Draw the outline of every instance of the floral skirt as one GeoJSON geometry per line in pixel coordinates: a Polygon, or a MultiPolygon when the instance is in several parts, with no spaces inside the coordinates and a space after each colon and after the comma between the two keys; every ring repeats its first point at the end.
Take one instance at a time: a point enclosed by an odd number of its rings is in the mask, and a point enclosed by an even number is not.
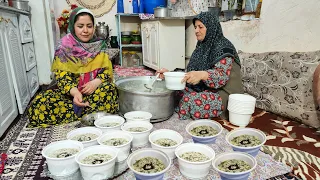
{"type": "Polygon", "coordinates": [[[189,88],[184,89],[186,90],[178,91],[177,95],[178,103],[176,110],[181,120],[192,119],[207,119],[220,116],[222,113],[224,108],[223,106],[222,99],[219,94],[211,91],[196,92],[189,88]]]}
{"type": "Polygon", "coordinates": [[[83,111],[79,117],[75,114],[73,107],[73,96],[69,95],[62,94],[59,89],[48,90],[38,94],[31,103],[31,105],[27,113],[30,123],[29,121],[28,127],[46,127],[49,125],[56,125],[68,123],[78,120],[84,115],[89,114],[94,112],[103,111],[109,113],[117,113],[119,108],[118,101],[118,92],[115,85],[109,82],[105,82],[99,86],[95,92],[89,95],[83,95],[83,102],[89,101],[90,107],[84,107],[83,111]]]}

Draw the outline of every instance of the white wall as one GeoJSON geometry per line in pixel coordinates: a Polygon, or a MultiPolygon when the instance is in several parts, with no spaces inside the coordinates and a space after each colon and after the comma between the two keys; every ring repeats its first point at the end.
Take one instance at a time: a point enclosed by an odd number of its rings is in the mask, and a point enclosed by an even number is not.
{"type": "MultiPolygon", "coordinates": [[[[237,49],[247,52],[257,52],[280,51],[289,51],[293,52],[298,51],[309,51],[320,50],[320,34],[319,36],[320,28],[320,0],[287,0],[283,1],[275,0],[265,0],[263,2],[260,19],[252,21],[235,21],[223,22],[221,23],[223,30],[225,36],[234,44],[237,49]]],[[[189,41],[194,41],[195,37],[193,32],[189,31],[188,35],[189,41]]],[[[189,50],[186,54],[191,54],[190,50],[195,45],[190,43],[186,50],[189,50]]]]}
{"type": "MultiPolygon", "coordinates": [[[[111,11],[103,16],[98,18],[96,18],[96,22],[104,22],[109,25],[109,29],[112,29],[111,34],[111,36],[115,36],[117,35],[117,31],[116,24],[115,15],[117,12],[117,8],[116,3],[111,10],[111,11]]],[[[54,11],[56,19],[60,14],[61,14],[62,10],[70,8],[66,1],[67,0],[55,0],[54,3],[54,11]]]]}

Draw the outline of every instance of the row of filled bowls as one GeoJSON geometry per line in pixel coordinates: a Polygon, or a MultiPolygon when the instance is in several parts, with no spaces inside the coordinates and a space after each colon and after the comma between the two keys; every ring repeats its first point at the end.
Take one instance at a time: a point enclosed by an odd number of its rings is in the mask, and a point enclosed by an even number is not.
{"type": "MultiPolygon", "coordinates": [[[[232,131],[226,136],[227,142],[232,146],[235,151],[243,151],[248,153],[237,152],[222,154],[215,158],[215,154],[212,148],[199,144],[188,143],[182,144],[183,138],[180,134],[174,131],[165,129],[156,130],[150,134],[153,127],[151,123],[143,120],[140,114],[140,121],[132,122],[128,122],[121,125],[121,130],[106,131],[103,135],[101,130],[91,127],[79,128],[68,133],[67,138],[83,141],[79,144],[89,148],[84,149],[77,145],[79,152],[63,158],[57,158],[52,156],[53,152],[61,150],[61,148],[71,148],[80,143],[76,141],[72,143],[70,141],[66,142],[62,141],[50,144],[43,151],[43,155],[47,160],[50,172],[67,174],[76,170],[79,166],[84,179],[101,179],[112,176],[118,164],[127,162],[128,166],[135,174],[138,179],[152,179],[163,176],[164,172],[168,170],[172,160],[177,156],[181,173],[185,176],[191,178],[200,178],[206,176],[209,172],[211,161],[214,168],[223,176],[249,176],[250,172],[255,168],[256,164],[254,157],[258,152],[260,147],[265,141],[265,134],[258,130],[248,128],[232,131]],[[257,137],[261,142],[252,147],[243,147],[232,144],[232,139],[242,135],[252,135],[257,137]],[[241,172],[231,173],[217,167],[222,164],[234,172],[240,168],[231,163],[222,163],[231,158],[233,160],[241,160],[247,162],[244,166],[246,171],[241,172]],[[131,145],[137,147],[146,145],[149,141],[154,149],[145,149],[137,150],[128,157],[131,145]],[[82,134],[91,134],[90,133],[98,136],[90,139],[77,139],[82,134]],[[66,170],[71,167],[68,163],[61,163],[63,159],[73,161],[74,170],[66,170]],[[102,152],[107,153],[111,157],[98,157],[92,157],[102,152]],[[131,128],[142,129],[142,132],[133,132],[129,130],[131,128]],[[52,162],[49,161],[57,162],[60,166],[58,169],[55,165],[50,168],[52,162]],[[119,141],[110,141],[114,138],[122,138],[122,145],[119,141]],[[86,160],[91,159],[93,163],[86,164],[86,160]],[[156,141],[162,139],[166,139],[166,141],[161,143],[156,141]],[[177,143],[171,145],[169,140],[177,143]],[[153,164],[161,164],[160,162],[164,163],[161,166],[153,164]],[[61,164],[68,165],[62,168],[61,164]],[[105,168],[95,168],[103,166],[105,168]],[[97,144],[101,146],[92,146],[97,144]],[[197,161],[200,157],[201,161],[197,161]],[[158,169],[155,173],[154,169],[158,169]],[[246,153],[252,154],[252,156],[246,153]]],[[[210,120],[199,120],[191,122],[187,125],[186,130],[192,137],[194,142],[203,143],[214,143],[217,136],[221,134],[222,128],[220,124],[210,120]],[[216,130],[215,135],[205,132],[211,130],[206,127],[210,127],[216,130]],[[198,130],[197,135],[192,131],[198,130]],[[210,134],[208,137],[204,135],[210,134]]],[[[117,123],[122,122],[120,117],[115,116],[112,121],[109,119],[108,123],[117,123]]],[[[241,140],[246,144],[246,140],[241,140]]]]}

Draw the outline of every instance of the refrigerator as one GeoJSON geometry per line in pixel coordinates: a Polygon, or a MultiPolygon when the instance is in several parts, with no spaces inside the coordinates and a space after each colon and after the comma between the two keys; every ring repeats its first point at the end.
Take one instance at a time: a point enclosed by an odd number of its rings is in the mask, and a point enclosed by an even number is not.
{"type": "Polygon", "coordinates": [[[40,85],[45,85],[50,84],[51,80],[51,66],[54,54],[54,50],[58,39],[57,39],[59,31],[58,30],[59,28],[56,22],[54,14],[54,0],[29,0],[29,5],[31,8],[30,14],[31,20],[31,24],[33,35],[35,51],[36,56],[39,81],[40,85]]]}

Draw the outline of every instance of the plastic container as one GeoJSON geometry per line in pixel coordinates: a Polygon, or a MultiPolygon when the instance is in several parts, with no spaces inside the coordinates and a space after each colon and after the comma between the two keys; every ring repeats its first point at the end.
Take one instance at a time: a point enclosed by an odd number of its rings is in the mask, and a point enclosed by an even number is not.
{"type": "Polygon", "coordinates": [[[123,138],[127,140],[128,142],[124,144],[116,146],[110,146],[119,150],[118,153],[118,155],[116,159],[116,162],[121,162],[125,160],[126,160],[129,155],[131,146],[131,141],[132,143],[133,137],[131,133],[119,130],[117,131],[116,131],[105,133],[98,139],[98,142],[100,145],[109,146],[104,144],[105,141],[114,138],[123,138]]]}
{"type": "Polygon", "coordinates": [[[86,180],[98,180],[107,179],[112,177],[114,172],[116,159],[118,155],[118,150],[112,147],[107,146],[97,145],[98,146],[93,146],[85,149],[78,154],[77,155],[75,159],[76,161],[79,165],[83,179],[86,180]],[[109,160],[100,164],[85,164],[81,162],[81,160],[93,154],[108,154],[112,156],[112,159],[109,160]]]}
{"type": "Polygon", "coordinates": [[[217,138],[222,132],[223,128],[222,127],[219,123],[212,120],[203,119],[201,120],[196,120],[191,122],[186,126],[186,130],[189,135],[192,136],[194,143],[209,144],[214,144],[217,138]],[[219,132],[216,135],[212,136],[203,137],[192,135],[190,131],[194,128],[200,126],[210,126],[219,132]]]}
{"type": "Polygon", "coordinates": [[[264,145],[267,139],[266,140],[266,135],[261,131],[257,129],[251,128],[241,128],[229,132],[226,136],[226,140],[229,145],[232,146],[233,150],[235,151],[244,152],[249,154],[255,157],[259,152],[262,145],[264,145]],[[242,136],[240,135],[252,135],[257,137],[261,142],[259,145],[251,147],[244,147],[233,145],[231,142],[232,139],[238,136],[242,136]]]}
{"type": "Polygon", "coordinates": [[[212,161],[213,160],[215,156],[215,152],[214,151],[211,147],[201,144],[187,143],[183,144],[182,144],[176,148],[175,153],[178,159],[179,169],[182,175],[188,178],[189,179],[204,179],[209,173],[210,168],[212,161]],[[181,158],[180,156],[187,152],[197,152],[205,154],[205,155],[210,159],[205,161],[199,162],[192,162],[181,158]]]}
{"type": "Polygon", "coordinates": [[[50,173],[55,176],[66,176],[74,173],[79,169],[79,165],[77,164],[75,160],[75,156],[82,150],[83,150],[83,144],[80,142],[72,140],[65,140],[61,141],[53,142],[48,145],[42,150],[42,154],[46,159],[50,173]],[[71,156],[63,158],[55,158],[48,156],[51,154],[50,153],[63,148],[74,148],[79,150],[79,152],[71,156]]]}
{"type": "Polygon", "coordinates": [[[252,171],[256,168],[257,164],[257,162],[255,158],[250,155],[246,153],[240,152],[228,152],[220,154],[212,161],[212,163],[213,169],[219,172],[220,176],[222,180],[246,180],[249,178],[251,171],[252,171]],[[229,172],[225,172],[219,169],[218,166],[221,162],[228,160],[230,160],[233,159],[242,160],[248,163],[251,167],[252,168],[248,170],[243,172],[233,173],[229,172]]]}
{"type": "Polygon", "coordinates": [[[140,0],[139,7],[139,13],[144,13],[144,0],[140,0]]]}
{"type": "Polygon", "coordinates": [[[140,122],[144,121],[146,122],[150,122],[151,117],[152,119],[152,114],[148,112],[144,111],[130,111],[132,112],[128,112],[124,114],[124,116],[127,122],[137,121],[140,122]]]}
{"type": "Polygon", "coordinates": [[[136,178],[136,180],[162,180],[164,176],[165,172],[169,170],[171,166],[171,159],[163,152],[159,150],[155,149],[148,148],[144,148],[144,149],[137,150],[130,154],[127,160],[127,163],[130,169],[131,170],[132,170],[136,178]],[[148,173],[142,173],[137,171],[133,168],[133,164],[138,160],[145,157],[153,157],[158,159],[164,163],[165,167],[165,169],[161,171],[160,172],[147,174],[148,173]]]}
{"type": "Polygon", "coordinates": [[[97,135],[97,137],[91,140],[87,141],[82,141],[81,143],[83,144],[84,148],[90,147],[91,146],[98,145],[97,139],[102,135],[102,131],[99,129],[95,127],[84,127],[76,129],[75,129],[71,131],[67,134],[67,139],[72,140],[73,137],[79,135],[88,133],[92,133],[97,135]]]}
{"type": "Polygon", "coordinates": [[[133,12],[134,13],[139,13],[139,9],[138,0],[132,0],[133,12]]]}
{"type": "Polygon", "coordinates": [[[186,82],[182,83],[181,82],[185,76],[186,73],[182,72],[165,72],[164,74],[165,78],[165,82],[167,89],[174,90],[183,90],[186,86],[186,82]]]}
{"type": "Polygon", "coordinates": [[[157,6],[161,6],[166,7],[167,5],[167,1],[165,0],[147,0],[145,1],[144,2],[144,7],[145,13],[154,14],[154,8],[159,7],[157,6]]]}
{"type": "Polygon", "coordinates": [[[111,115],[109,116],[105,116],[98,119],[94,122],[94,125],[98,128],[104,133],[117,130],[120,130],[122,125],[124,124],[125,120],[125,119],[120,116],[116,115],[111,115]],[[118,123],[120,124],[115,126],[109,127],[108,127],[102,125],[106,123],[118,123]]]}
{"type": "Polygon", "coordinates": [[[124,7],[123,0],[117,0],[117,13],[124,13],[124,7]]]}
{"type": "Polygon", "coordinates": [[[153,131],[149,136],[149,142],[151,143],[151,147],[155,149],[157,149],[165,153],[170,157],[168,158],[174,159],[176,158],[175,151],[175,150],[178,146],[182,144],[183,140],[183,138],[178,132],[168,129],[158,129],[160,130],[153,131]],[[166,138],[171,139],[177,142],[177,144],[176,145],[167,147],[159,145],[155,143],[154,142],[159,139],[161,139],[162,138],[166,138]]]}
{"type": "Polygon", "coordinates": [[[133,137],[132,146],[133,147],[141,147],[147,145],[149,141],[149,136],[151,131],[153,127],[153,126],[151,123],[147,122],[139,122],[133,121],[135,122],[130,122],[124,123],[122,127],[121,128],[123,131],[131,133],[133,137]],[[140,127],[147,128],[147,130],[142,132],[133,132],[128,130],[129,128],[133,128],[136,127],[140,127]]]}

